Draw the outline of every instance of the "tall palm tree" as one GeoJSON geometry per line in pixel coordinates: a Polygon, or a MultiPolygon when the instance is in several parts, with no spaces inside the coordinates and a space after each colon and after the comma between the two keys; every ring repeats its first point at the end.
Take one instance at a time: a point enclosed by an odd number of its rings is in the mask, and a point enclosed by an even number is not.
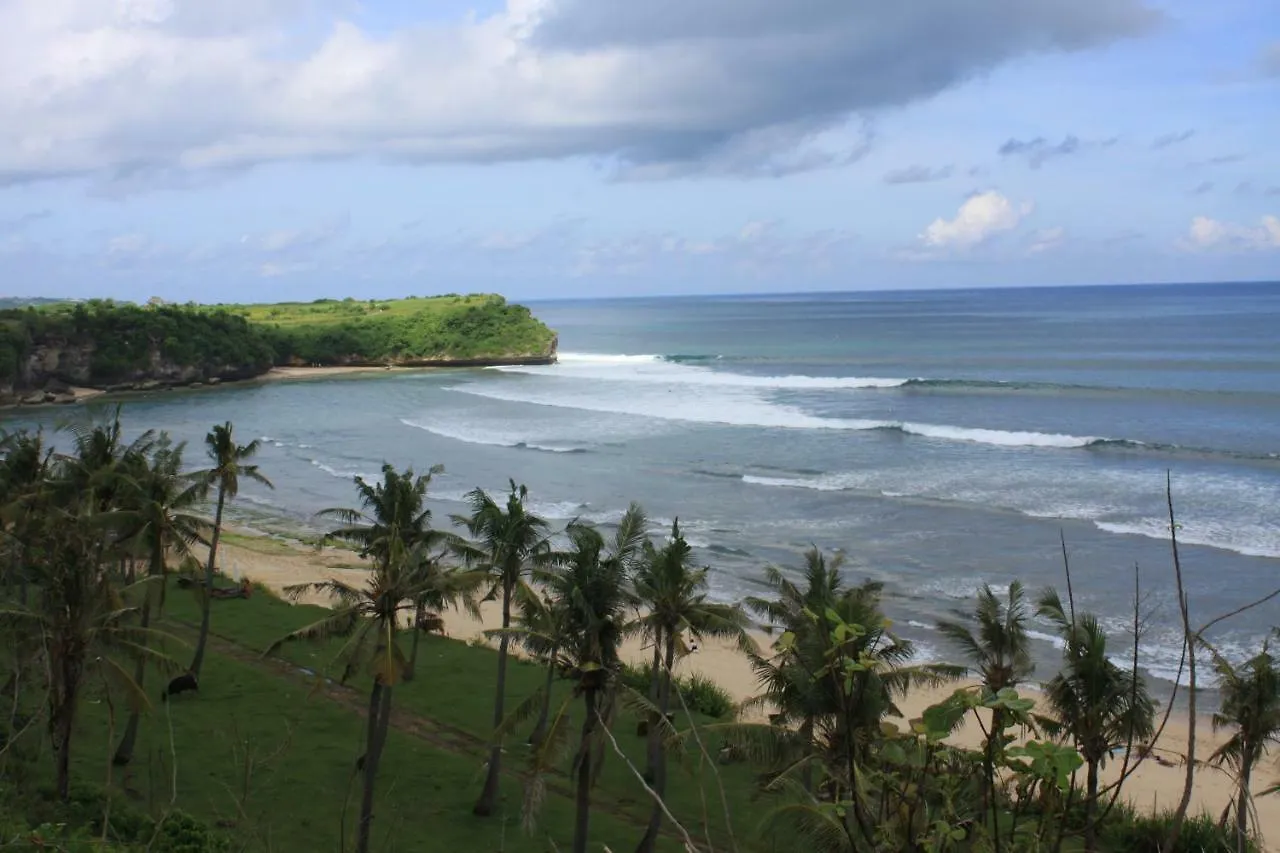
{"type": "Polygon", "coordinates": [[[387,537],[385,551],[381,551],[364,587],[358,587],[334,579],[286,587],[286,594],[296,600],[311,591],[337,598],[337,606],[322,619],[289,634],[272,644],[264,654],[272,654],[288,641],[324,642],[336,637],[348,638],[338,653],[337,662],[343,664],[340,679],[344,682],[364,668],[372,675],[367,718],[360,819],[357,834],[357,853],[369,853],[376,778],[388,730],[393,688],[405,677],[408,661],[398,642],[398,631],[403,614],[412,613],[421,594],[422,573],[417,568],[421,546],[406,549],[400,537],[387,537]]]}
{"type": "Polygon", "coordinates": [[[440,563],[440,550],[461,541],[451,533],[432,528],[432,512],[426,505],[427,492],[434,477],[443,472],[443,466],[433,465],[426,474],[417,476],[411,467],[402,472],[384,462],[381,482],[370,483],[358,476],[354,478],[361,508],[334,508],[321,511],[318,515],[337,519],[343,526],[328,532],[322,541],[343,540],[356,545],[362,557],[372,560],[376,567],[388,568],[394,555],[403,555],[417,551],[413,567],[421,576],[415,586],[421,593],[415,604],[413,623],[414,641],[405,680],[412,680],[423,622],[423,615],[434,599],[432,594],[443,595],[442,601],[470,600],[470,596],[460,596],[464,587],[473,588],[481,581],[472,574],[466,579],[447,572],[440,563]]]}
{"type": "MultiPolygon", "coordinates": [[[[1034,672],[1027,627],[1031,614],[1021,582],[1013,581],[1004,600],[998,597],[988,584],[984,584],[971,611],[962,615],[964,622],[945,620],[937,622],[937,629],[954,643],[980,675],[984,692],[993,698],[1003,689],[1016,687],[1027,680],[1034,672]]],[[[984,753],[984,798],[991,799],[994,809],[994,763],[996,754],[1002,743],[1005,720],[1003,708],[992,709],[991,728],[987,735],[984,753]]]]}
{"type": "MultiPolygon", "coordinates": [[[[700,640],[706,636],[735,638],[744,650],[752,650],[754,645],[747,634],[748,619],[740,607],[707,601],[707,568],[694,568],[690,565],[692,550],[681,534],[677,519],[672,525],[669,541],[659,549],[647,540],[633,580],[635,595],[642,612],[635,625],[653,649],[650,698],[655,701],[659,715],[664,718],[669,710],[676,654],[684,639],[700,640]]],[[[667,770],[660,726],[653,724],[648,729],[648,776],[658,797],[665,795],[667,770]]],[[[638,853],[652,853],[661,829],[663,814],[662,807],[655,802],[647,830],[637,849],[638,853]]]]}
{"type": "Polygon", "coordinates": [[[1136,673],[1117,666],[1107,657],[1107,637],[1092,614],[1075,614],[1065,608],[1057,591],[1049,588],[1038,601],[1038,614],[1054,623],[1065,643],[1063,669],[1044,686],[1046,699],[1053,710],[1058,729],[1072,739],[1087,768],[1085,799],[1085,849],[1091,853],[1097,849],[1095,815],[1097,811],[1099,771],[1113,749],[1150,737],[1154,730],[1154,706],[1144,680],[1136,673]]]}
{"type": "MultiPolygon", "coordinates": [[[[569,703],[581,699],[584,714],[571,771],[576,781],[573,853],[586,853],[589,834],[590,792],[599,758],[603,756],[601,720],[610,719],[621,665],[618,648],[630,628],[627,616],[636,603],[629,584],[629,573],[640,555],[645,538],[646,520],[640,506],[633,504],[620,522],[612,540],[607,542],[594,526],[574,521],[565,529],[570,548],[556,555],[557,568],[542,574],[551,602],[564,613],[564,640],[557,650],[557,664],[573,683],[573,690],[553,716],[544,739],[532,754],[533,777],[526,792],[526,817],[541,801],[542,777],[553,765],[568,737],[569,703]]],[[[500,728],[505,728],[520,720],[515,715],[500,728]]]]}
{"type": "Polygon", "coordinates": [[[233,423],[229,422],[214,426],[205,438],[206,452],[212,466],[203,473],[206,487],[216,486],[217,494],[215,514],[205,574],[204,593],[201,597],[201,625],[190,671],[198,678],[202,668],[210,628],[212,596],[218,547],[222,528],[225,503],[228,498],[234,499],[238,494],[241,477],[273,489],[271,482],[259,472],[258,466],[248,463],[260,449],[260,441],[256,439],[244,445],[238,445],[233,436],[233,423]]]}
{"type": "MultiPolygon", "coordinates": [[[[192,512],[206,493],[202,478],[182,473],[183,444],[171,445],[164,435],[154,449],[147,465],[129,477],[120,508],[113,513],[117,528],[122,531],[124,541],[134,543],[147,560],[149,583],[145,588],[139,624],[143,631],[149,630],[153,605],[163,608],[165,588],[166,561],[171,556],[178,560],[189,557],[194,544],[205,541],[203,534],[206,523],[192,512]]],[[[136,741],[140,714],[136,710],[130,714],[124,734],[112,761],[118,765],[127,764],[131,759],[136,741]]],[[[141,688],[145,674],[144,660],[139,659],[134,677],[141,688]]]]}
{"type": "Polygon", "coordinates": [[[464,526],[471,538],[470,542],[458,545],[456,549],[472,567],[485,571],[491,576],[493,586],[487,597],[501,596],[501,634],[499,642],[494,708],[495,739],[490,751],[485,784],[472,812],[479,816],[489,816],[495,808],[499,789],[502,745],[499,731],[505,718],[505,693],[512,610],[516,591],[523,583],[529,570],[549,564],[552,554],[549,527],[545,520],[526,508],[527,488],[511,482],[505,508],[480,488],[468,493],[467,499],[471,512],[465,516],[454,516],[455,523],[464,526]]]}
{"type": "Polygon", "coordinates": [[[125,657],[171,669],[172,661],[154,650],[165,637],[137,624],[138,608],[126,605],[102,556],[102,538],[109,532],[92,493],[63,492],[71,502],[54,501],[49,494],[64,481],[69,460],[61,459],[50,466],[48,482],[26,498],[36,510],[29,513],[24,542],[38,557],[27,568],[40,593],[29,602],[9,602],[0,606],[0,626],[23,640],[34,661],[33,669],[44,675],[55,762],[56,792],[61,799],[68,799],[72,748],[79,708],[91,678],[122,692],[131,710],[142,711],[149,705],[140,685],[118,658],[125,657]]]}
{"type": "MultiPolygon", "coordinates": [[[[1248,818],[1251,801],[1251,778],[1255,768],[1271,746],[1280,746],[1280,662],[1272,652],[1268,637],[1259,653],[1237,666],[1233,666],[1215,650],[1211,649],[1214,669],[1217,673],[1221,695],[1221,710],[1213,715],[1212,723],[1215,730],[1232,729],[1232,734],[1210,757],[1211,762],[1232,767],[1237,779],[1237,793],[1235,803],[1237,850],[1248,850],[1248,818]]],[[[1280,628],[1275,635],[1280,638],[1280,628]]]]}
{"type": "MultiPolygon", "coordinates": [[[[545,737],[549,720],[553,683],[560,670],[560,651],[569,641],[568,634],[569,626],[567,609],[563,602],[556,601],[545,591],[540,592],[527,585],[516,590],[516,611],[513,615],[513,626],[507,633],[527,652],[546,668],[543,688],[530,698],[538,707],[538,717],[528,739],[528,744],[535,749],[541,745],[545,737]]],[[[504,631],[485,631],[486,637],[500,639],[504,631]]]]}

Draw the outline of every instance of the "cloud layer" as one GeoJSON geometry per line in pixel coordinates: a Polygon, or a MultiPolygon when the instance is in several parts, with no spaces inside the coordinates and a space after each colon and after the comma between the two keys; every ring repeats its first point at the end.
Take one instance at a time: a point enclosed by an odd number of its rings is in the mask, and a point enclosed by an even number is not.
{"type": "Polygon", "coordinates": [[[864,154],[870,135],[849,118],[922,99],[1017,57],[1038,52],[1085,49],[1142,33],[1158,20],[1143,0],[919,0],[888,7],[870,0],[706,0],[692,5],[674,0],[510,0],[499,13],[454,24],[428,23],[383,33],[342,18],[327,0],[50,0],[0,2],[0,183],[103,172],[125,179],[294,159],[373,156],[409,161],[485,162],[584,155],[607,157],[628,177],[666,177],[693,173],[773,175],[843,164],[864,154]]]}

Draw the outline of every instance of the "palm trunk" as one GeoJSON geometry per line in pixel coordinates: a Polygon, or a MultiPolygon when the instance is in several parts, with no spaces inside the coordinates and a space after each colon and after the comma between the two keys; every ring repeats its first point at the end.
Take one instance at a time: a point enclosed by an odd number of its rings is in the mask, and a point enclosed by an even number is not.
{"type": "Polygon", "coordinates": [[[214,527],[212,532],[209,555],[205,573],[205,587],[202,602],[201,622],[197,645],[190,669],[198,680],[205,655],[207,642],[210,629],[212,593],[216,568],[216,558],[222,524],[225,499],[225,488],[220,482],[217,502],[214,527]]]}
{"type": "Polygon", "coordinates": [[[403,677],[406,682],[413,680],[415,676],[421,633],[421,625],[425,610],[424,605],[419,604],[415,610],[414,614],[413,637],[409,662],[403,677]]]}
{"type": "Polygon", "coordinates": [[[1248,813],[1250,797],[1250,780],[1252,765],[1248,752],[1244,752],[1241,757],[1242,768],[1236,806],[1236,850],[1240,853],[1245,853],[1248,849],[1248,813]]]}
{"type": "Polygon", "coordinates": [[[69,800],[71,747],[78,701],[78,691],[81,669],[79,663],[65,659],[62,665],[62,702],[52,713],[54,731],[56,760],[56,790],[58,798],[63,801],[69,800]]]}
{"type": "Polygon", "coordinates": [[[1094,818],[1097,802],[1099,778],[1098,773],[1098,759],[1090,759],[1088,763],[1085,808],[1085,817],[1084,840],[1085,853],[1097,853],[1097,829],[1094,818]]]}
{"type": "Polygon", "coordinates": [[[367,725],[366,748],[364,759],[364,776],[357,844],[357,853],[369,853],[376,777],[389,716],[391,688],[384,687],[380,679],[375,677],[370,696],[367,725]]]}
{"type": "MultiPolygon", "coordinates": [[[[140,720],[140,713],[137,709],[130,712],[126,727],[125,732],[113,758],[113,764],[120,766],[126,765],[131,761],[135,748],[140,720]]],[[[146,591],[139,624],[144,634],[149,627],[151,612],[151,591],[149,585],[146,591]]],[[[139,656],[135,666],[134,678],[139,690],[143,690],[146,667],[146,659],[139,656]]]]}
{"type": "Polygon", "coordinates": [[[995,787],[995,755],[1003,727],[1003,711],[999,708],[992,709],[991,726],[984,752],[984,771],[982,804],[984,813],[989,808],[992,822],[991,829],[996,853],[1000,853],[999,818],[995,787]]]}
{"type": "Polygon", "coordinates": [[[547,672],[542,703],[538,720],[530,735],[528,742],[531,746],[536,747],[540,746],[545,735],[548,722],[555,671],[555,658],[558,650],[553,649],[551,653],[551,661],[547,666],[547,672]]]}
{"type": "MultiPolygon", "coordinates": [[[[662,671],[660,692],[658,704],[661,719],[651,729],[651,736],[659,732],[669,710],[672,687],[672,672],[675,654],[675,634],[668,632],[665,638],[665,666],[662,671]]],[[[637,849],[637,853],[653,853],[661,829],[663,818],[663,811],[660,802],[654,802],[646,832],[637,849]]],[[[660,737],[656,738],[657,749],[650,757],[653,764],[653,790],[658,801],[665,795],[666,769],[666,756],[660,737]]],[[[651,737],[651,743],[656,739],[651,737]]]]}
{"type": "MultiPolygon", "coordinates": [[[[663,638],[663,630],[659,627],[654,633],[654,647],[650,673],[649,702],[656,707],[660,701],[661,689],[663,675],[661,669],[663,638]]],[[[658,754],[661,748],[656,722],[651,719],[646,734],[647,741],[646,766],[644,778],[647,783],[652,784],[655,777],[658,754]]]]}
{"type": "Polygon", "coordinates": [[[577,778],[575,827],[572,853],[586,853],[588,840],[591,778],[592,779],[591,742],[596,723],[596,704],[597,688],[589,685],[584,691],[585,716],[582,728],[581,740],[576,761],[577,778]]]}
{"type": "MultiPolygon", "coordinates": [[[[502,633],[499,644],[498,665],[493,724],[495,732],[502,724],[504,717],[505,683],[506,679],[511,615],[510,610],[512,591],[512,585],[504,581],[502,603],[502,633]]],[[[479,799],[473,809],[473,814],[480,816],[488,816],[492,814],[496,805],[499,789],[502,746],[496,741],[491,748],[485,784],[479,799]]]]}

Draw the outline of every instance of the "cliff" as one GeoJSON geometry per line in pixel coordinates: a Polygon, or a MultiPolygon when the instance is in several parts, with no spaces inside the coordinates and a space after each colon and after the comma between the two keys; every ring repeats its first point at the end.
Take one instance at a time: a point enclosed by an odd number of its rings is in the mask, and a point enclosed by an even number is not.
{"type": "Polygon", "coordinates": [[[72,386],[117,391],[209,384],[258,377],[275,365],[484,366],[506,364],[545,364],[555,361],[557,336],[523,306],[513,305],[496,295],[451,296],[383,301],[330,300],[250,306],[147,305],[96,301],[0,311],[0,405],[73,402],[72,386]]]}

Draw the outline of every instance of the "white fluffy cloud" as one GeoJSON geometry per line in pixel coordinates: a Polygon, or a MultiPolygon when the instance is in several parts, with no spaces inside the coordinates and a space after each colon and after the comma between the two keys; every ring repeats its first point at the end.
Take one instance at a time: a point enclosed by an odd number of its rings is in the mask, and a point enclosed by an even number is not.
{"type": "Polygon", "coordinates": [[[634,177],[664,177],[699,172],[770,175],[847,163],[866,147],[866,135],[841,133],[851,117],[925,98],[1004,62],[1035,52],[1085,49],[1144,32],[1159,19],[1144,0],[918,0],[889,8],[870,0],[708,0],[510,0],[498,13],[447,23],[423,23],[388,31],[362,28],[359,3],[336,0],[0,0],[0,183],[100,172],[127,178],[202,168],[232,168],[285,159],[364,156],[431,161],[489,161],[584,155],[610,156],[634,177]]]}
{"type": "Polygon", "coordinates": [[[1280,249],[1280,216],[1265,215],[1257,227],[1221,221],[1205,216],[1196,216],[1191,222],[1185,243],[1191,248],[1203,250],[1219,249],[1238,250],[1261,250],[1280,249]]]}
{"type": "Polygon", "coordinates": [[[977,245],[996,235],[1016,228],[1033,209],[1031,202],[1015,203],[997,191],[989,190],[972,196],[962,204],[956,216],[950,220],[939,218],[929,225],[920,236],[923,243],[932,249],[966,249],[977,245]]]}

